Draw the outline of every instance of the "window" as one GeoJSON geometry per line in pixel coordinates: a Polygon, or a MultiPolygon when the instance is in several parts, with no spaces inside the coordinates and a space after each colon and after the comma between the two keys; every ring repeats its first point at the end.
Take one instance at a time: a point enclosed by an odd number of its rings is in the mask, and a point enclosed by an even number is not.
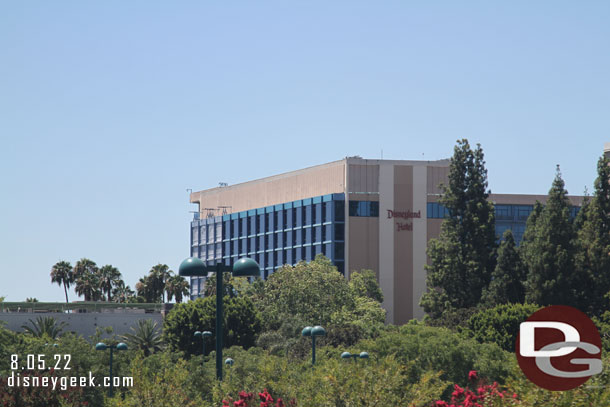
{"type": "Polygon", "coordinates": [[[334,201],[335,209],[334,207],[335,213],[335,220],[338,221],[343,221],[345,220],[344,211],[344,201],[334,201]]]}
{"type": "Polygon", "coordinates": [[[288,227],[287,222],[287,215],[288,211],[287,210],[283,210],[282,212],[283,216],[283,224],[282,226],[284,229],[288,227]]]}
{"type": "Polygon", "coordinates": [[[512,213],[512,206],[510,205],[496,205],[495,208],[495,214],[497,219],[511,220],[513,218],[512,213]]]}
{"type": "Polygon", "coordinates": [[[323,223],[327,221],[326,214],[326,204],[324,201],[321,205],[321,222],[323,223]]]}
{"type": "Polygon", "coordinates": [[[349,201],[349,215],[355,217],[379,217],[379,203],[375,201],[349,201]]]}
{"type": "Polygon", "coordinates": [[[273,213],[273,228],[274,230],[278,230],[279,229],[278,218],[278,213],[279,212],[275,211],[273,213]]]}
{"type": "Polygon", "coordinates": [[[516,216],[517,220],[527,220],[530,214],[533,209],[533,206],[529,205],[516,205],[515,208],[516,216]]]}
{"type": "Polygon", "coordinates": [[[342,224],[335,224],[334,227],[334,240],[339,241],[343,241],[344,239],[344,225],[342,224]]]}
{"type": "Polygon", "coordinates": [[[269,230],[269,214],[267,213],[265,213],[265,232],[268,232],[269,230]]]}
{"type": "Polygon", "coordinates": [[[317,223],[316,214],[316,204],[313,204],[311,207],[311,224],[313,224],[317,223]]]}

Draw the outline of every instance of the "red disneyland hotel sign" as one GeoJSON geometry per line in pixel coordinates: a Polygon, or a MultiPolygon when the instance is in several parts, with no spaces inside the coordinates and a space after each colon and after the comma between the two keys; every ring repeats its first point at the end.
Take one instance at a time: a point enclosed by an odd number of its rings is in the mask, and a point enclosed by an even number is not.
{"type": "Polygon", "coordinates": [[[409,210],[405,211],[401,211],[391,210],[387,209],[387,218],[389,219],[394,218],[399,219],[403,219],[408,222],[402,222],[398,221],[395,223],[397,231],[404,231],[402,230],[413,231],[413,223],[408,220],[416,218],[421,218],[421,211],[416,212],[409,210]]]}

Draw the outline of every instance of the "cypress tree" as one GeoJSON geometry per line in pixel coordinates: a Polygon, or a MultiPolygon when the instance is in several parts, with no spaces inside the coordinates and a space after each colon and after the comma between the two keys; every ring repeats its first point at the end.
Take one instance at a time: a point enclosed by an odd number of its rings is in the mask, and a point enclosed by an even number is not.
{"type": "Polygon", "coordinates": [[[525,277],[525,273],[523,265],[517,249],[512,231],[509,229],[504,232],[503,239],[498,250],[497,264],[492,274],[492,280],[483,295],[483,301],[487,306],[492,306],[509,303],[523,303],[525,295],[523,284],[525,277]]]}
{"type": "Polygon", "coordinates": [[[608,159],[601,157],[598,162],[597,168],[598,176],[594,184],[594,193],[592,199],[584,204],[578,215],[577,245],[576,270],[584,279],[578,287],[583,298],[581,307],[593,314],[600,315],[607,307],[604,297],[610,290],[610,168],[608,159]]]}
{"type": "Polygon", "coordinates": [[[570,205],[564,185],[565,185],[558,167],[556,175],[549,193],[546,205],[535,217],[532,222],[528,219],[527,239],[523,250],[525,255],[523,259],[528,272],[526,282],[526,302],[544,305],[568,305],[577,306],[580,300],[576,298],[572,285],[575,281],[574,270],[574,259],[575,255],[574,242],[575,233],[570,218],[570,205]]]}
{"type": "Polygon", "coordinates": [[[479,144],[473,152],[467,140],[458,140],[450,165],[447,186],[442,186],[443,194],[439,200],[448,210],[450,216],[443,221],[439,238],[430,241],[427,253],[431,261],[431,265],[426,265],[428,290],[422,297],[420,304],[428,314],[435,318],[441,316],[444,310],[473,307],[479,303],[483,290],[489,284],[491,273],[495,266],[495,250],[496,246],[495,225],[495,215],[493,205],[488,201],[487,178],[483,152],[479,144]]]}

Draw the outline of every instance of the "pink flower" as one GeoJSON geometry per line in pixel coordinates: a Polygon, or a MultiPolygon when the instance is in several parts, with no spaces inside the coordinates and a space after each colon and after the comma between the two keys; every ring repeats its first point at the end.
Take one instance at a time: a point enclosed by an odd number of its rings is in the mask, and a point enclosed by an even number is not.
{"type": "Polygon", "coordinates": [[[477,379],[478,378],[477,373],[477,371],[473,370],[471,370],[468,375],[468,379],[472,381],[477,379]]]}

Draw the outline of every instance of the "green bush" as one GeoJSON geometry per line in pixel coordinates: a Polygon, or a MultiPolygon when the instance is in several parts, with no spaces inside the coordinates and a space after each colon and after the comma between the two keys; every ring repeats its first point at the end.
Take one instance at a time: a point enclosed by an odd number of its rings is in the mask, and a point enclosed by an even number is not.
{"type": "MultiPolygon", "coordinates": [[[[212,296],[176,305],[165,318],[163,336],[171,350],[184,352],[188,356],[202,353],[202,339],[194,337],[194,331],[211,331],[213,336],[206,338],[206,350],[208,354],[214,347],[215,340],[216,306],[216,297],[212,296]]],[[[262,324],[259,312],[255,309],[251,300],[247,297],[228,297],[224,297],[223,327],[223,342],[225,347],[237,345],[247,348],[255,345],[257,337],[261,329],[262,324]]]]}
{"type": "Polygon", "coordinates": [[[504,304],[487,309],[481,311],[473,315],[467,322],[467,329],[464,333],[480,342],[495,343],[507,352],[515,352],[515,344],[520,325],[522,322],[526,321],[529,316],[540,308],[538,305],[530,304],[504,304]]]}

